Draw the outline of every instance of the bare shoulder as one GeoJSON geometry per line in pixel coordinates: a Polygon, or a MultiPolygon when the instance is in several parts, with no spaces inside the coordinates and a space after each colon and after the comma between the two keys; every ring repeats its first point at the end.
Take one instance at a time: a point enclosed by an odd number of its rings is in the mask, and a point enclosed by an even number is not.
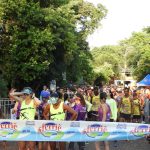
{"type": "Polygon", "coordinates": [[[33,98],[35,106],[38,107],[41,103],[41,101],[36,97],[34,97],[34,100],[33,98]]]}

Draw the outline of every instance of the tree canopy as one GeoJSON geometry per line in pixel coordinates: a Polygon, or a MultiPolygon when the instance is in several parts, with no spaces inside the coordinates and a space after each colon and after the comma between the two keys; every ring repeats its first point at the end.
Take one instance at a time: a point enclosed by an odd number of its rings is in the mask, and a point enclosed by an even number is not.
{"type": "Polygon", "coordinates": [[[131,70],[132,74],[135,79],[140,80],[150,73],[150,28],[148,27],[141,32],[136,32],[132,33],[131,37],[130,37],[119,42],[120,43],[116,46],[103,46],[98,48],[94,48],[92,51],[93,58],[94,60],[92,64],[95,72],[98,76],[102,76],[104,80],[108,81],[112,78],[110,77],[118,78],[122,72],[124,72],[128,70],[131,70]]]}
{"type": "Polygon", "coordinates": [[[123,41],[128,47],[127,60],[128,66],[132,69],[133,73],[137,80],[139,80],[146,76],[146,75],[150,73],[150,42],[149,44],[150,38],[150,33],[149,33],[145,31],[141,32],[133,33],[131,37],[130,38],[123,41]]]}
{"type": "Polygon", "coordinates": [[[119,74],[119,72],[122,66],[122,57],[119,56],[121,56],[120,53],[121,50],[119,46],[103,46],[99,48],[95,48],[92,50],[92,54],[94,61],[92,62],[94,70],[97,75],[96,75],[97,77],[102,75],[107,82],[113,77],[117,77],[119,74]]]}
{"type": "Polygon", "coordinates": [[[92,67],[88,61],[92,59],[86,39],[87,35],[93,32],[96,27],[100,24],[100,22],[105,16],[107,12],[105,8],[101,4],[96,7],[92,4],[88,2],[81,0],[37,0],[0,0],[1,5],[0,8],[0,36],[1,42],[0,51],[1,55],[0,62],[0,69],[2,72],[3,76],[8,82],[12,86],[21,87],[25,85],[31,85],[38,88],[39,85],[49,82],[51,79],[55,79],[60,82],[62,81],[62,73],[65,72],[67,73],[67,80],[76,81],[83,76],[85,81],[91,81],[92,67]]]}

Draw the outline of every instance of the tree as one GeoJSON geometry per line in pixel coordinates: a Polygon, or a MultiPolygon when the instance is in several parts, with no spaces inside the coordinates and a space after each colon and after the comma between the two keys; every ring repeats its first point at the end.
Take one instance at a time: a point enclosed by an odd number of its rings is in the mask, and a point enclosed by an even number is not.
{"type": "Polygon", "coordinates": [[[97,75],[97,77],[100,75],[102,75],[107,83],[112,77],[117,76],[115,77],[119,76],[120,71],[120,67],[122,60],[122,56],[120,54],[120,47],[114,46],[104,46],[99,48],[95,48],[92,50],[92,54],[94,61],[93,59],[92,65],[93,63],[94,70],[97,75]]]}
{"type": "Polygon", "coordinates": [[[126,47],[128,47],[127,61],[127,65],[131,68],[132,68],[133,74],[136,78],[138,80],[142,79],[143,77],[149,73],[150,73],[149,69],[150,55],[150,43],[149,45],[150,38],[150,34],[149,34],[144,31],[142,32],[133,33],[131,37],[130,38],[123,41],[124,45],[126,45],[126,47]]]}
{"type": "Polygon", "coordinates": [[[7,97],[8,93],[7,92],[7,83],[3,78],[1,74],[0,76],[0,98],[3,97],[1,98],[7,97]]]}
{"type": "Polygon", "coordinates": [[[35,87],[54,78],[61,82],[62,78],[62,72],[67,71],[67,74],[73,74],[68,78],[76,80],[83,76],[87,81],[92,70],[91,66],[88,63],[91,58],[88,45],[85,39],[86,39],[87,35],[93,31],[98,25],[100,20],[106,15],[106,10],[101,4],[97,7],[89,3],[82,0],[72,1],[74,0],[43,0],[45,1],[37,0],[20,0],[22,1],[14,0],[0,0],[1,4],[0,11],[1,29],[0,36],[2,43],[0,48],[3,55],[0,59],[1,65],[1,71],[4,76],[12,86],[18,86],[31,85],[35,87]],[[75,68],[78,72],[78,74],[74,74],[71,66],[77,66],[75,68]],[[83,67],[85,71],[83,73],[83,67]],[[85,63],[87,63],[85,68],[85,63]]]}

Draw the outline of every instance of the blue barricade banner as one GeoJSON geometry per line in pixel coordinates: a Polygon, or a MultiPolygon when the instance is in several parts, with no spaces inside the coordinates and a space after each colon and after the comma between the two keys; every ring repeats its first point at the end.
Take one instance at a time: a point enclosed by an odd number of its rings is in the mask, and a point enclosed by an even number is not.
{"type": "Polygon", "coordinates": [[[4,141],[2,140],[9,141],[101,141],[122,140],[134,140],[145,137],[146,135],[150,134],[150,125],[148,124],[127,123],[113,122],[103,122],[81,121],[61,121],[39,120],[31,121],[11,120],[0,120],[0,141],[4,141]]]}

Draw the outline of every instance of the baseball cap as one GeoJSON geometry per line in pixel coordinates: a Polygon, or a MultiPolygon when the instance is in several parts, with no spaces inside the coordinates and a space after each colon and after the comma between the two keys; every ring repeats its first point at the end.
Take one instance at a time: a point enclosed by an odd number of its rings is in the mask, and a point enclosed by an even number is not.
{"type": "Polygon", "coordinates": [[[52,97],[58,98],[59,96],[57,92],[55,92],[51,94],[51,98],[52,97]]]}
{"type": "Polygon", "coordinates": [[[28,94],[28,95],[33,93],[32,89],[29,87],[25,88],[22,90],[23,95],[24,94],[28,94]]]}
{"type": "Polygon", "coordinates": [[[50,92],[46,91],[42,91],[41,94],[42,98],[49,98],[50,94],[50,92]]]}

